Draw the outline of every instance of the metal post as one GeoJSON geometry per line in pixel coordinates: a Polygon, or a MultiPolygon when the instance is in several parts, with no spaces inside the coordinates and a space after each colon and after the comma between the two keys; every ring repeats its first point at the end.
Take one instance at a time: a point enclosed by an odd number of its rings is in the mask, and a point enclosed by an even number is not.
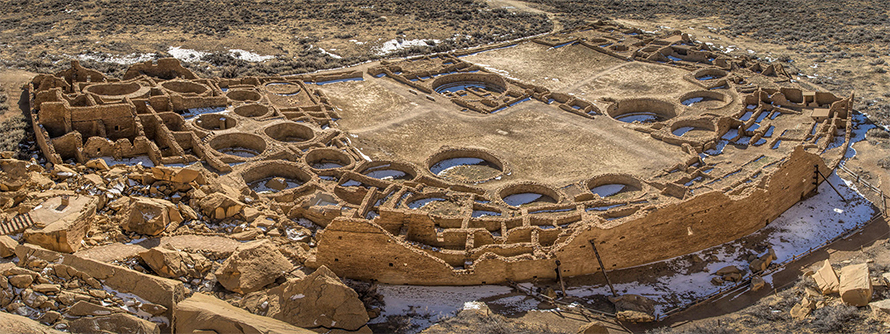
{"type": "Polygon", "coordinates": [[[618,297],[618,296],[607,275],[606,270],[597,249],[595,243],[595,239],[590,239],[589,242],[591,245],[593,249],[598,262],[605,279],[614,297],[618,297]]]}

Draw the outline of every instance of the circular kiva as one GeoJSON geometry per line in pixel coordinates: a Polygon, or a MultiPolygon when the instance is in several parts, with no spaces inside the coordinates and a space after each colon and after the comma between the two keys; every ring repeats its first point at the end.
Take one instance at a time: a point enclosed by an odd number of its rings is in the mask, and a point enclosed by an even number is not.
{"type": "Polygon", "coordinates": [[[188,81],[168,81],[161,83],[161,86],[167,90],[173,92],[178,93],[182,95],[201,95],[205,93],[210,91],[210,88],[202,84],[197,83],[188,81]]]}
{"type": "Polygon", "coordinates": [[[501,159],[490,153],[484,150],[473,148],[449,148],[436,153],[427,159],[425,164],[430,172],[437,177],[454,182],[460,182],[471,183],[489,180],[501,176],[505,171],[505,166],[501,159]]]}
{"type": "Polygon", "coordinates": [[[351,169],[354,165],[354,159],[348,154],[340,150],[329,148],[320,148],[309,151],[304,157],[304,162],[314,170],[343,169],[351,169]]]}
{"type": "Polygon", "coordinates": [[[96,84],[85,87],[84,90],[90,93],[106,97],[114,98],[135,97],[139,97],[145,95],[150,91],[150,87],[144,87],[139,84],[134,82],[128,83],[108,83],[96,84]]]}
{"type": "Polygon", "coordinates": [[[408,181],[415,180],[419,174],[416,167],[414,165],[406,163],[390,161],[374,161],[363,164],[357,171],[360,174],[377,179],[391,181],[408,181]]]}
{"type": "Polygon", "coordinates": [[[603,174],[592,178],[586,183],[587,189],[601,198],[613,200],[620,199],[625,199],[634,195],[645,189],[646,185],[633,176],[626,174],[603,174]]]}
{"type": "Polygon", "coordinates": [[[312,180],[312,175],[304,170],[298,163],[281,160],[274,160],[272,161],[264,161],[257,164],[242,172],[241,176],[250,189],[261,194],[273,194],[290,189],[297,188],[312,180]]]}
{"type": "Polygon", "coordinates": [[[721,108],[732,102],[732,99],[727,95],[716,91],[706,90],[700,90],[687,93],[681,96],[679,100],[684,106],[711,109],[721,108]]]}
{"type": "Polygon", "coordinates": [[[220,130],[224,130],[233,128],[237,125],[237,121],[233,118],[222,114],[215,113],[211,114],[202,114],[197,117],[194,122],[196,126],[204,129],[213,131],[220,130]]]}
{"type": "Polygon", "coordinates": [[[525,182],[509,185],[503,188],[497,193],[500,200],[508,206],[514,208],[528,207],[542,205],[555,204],[560,202],[561,198],[559,192],[554,189],[544,185],[532,182],[525,182]]]}
{"type": "Polygon", "coordinates": [[[475,73],[462,73],[446,75],[436,78],[431,85],[434,91],[444,94],[447,93],[456,93],[460,91],[474,88],[484,90],[495,93],[501,93],[505,92],[507,86],[505,81],[500,75],[477,72],[475,73]]]}
{"type": "Polygon", "coordinates": [[[715,124],[709,119],[684,119],[676,121],[672,124],[670,130],[673,135],[679,137],[700,139],[702,138],[715,137],[717,134],[715,124]]]}
{"type": "Polygon", "coordinates": [[[271,138],[281,142],[294,143],[310,141],[315,138],[315,133],[312,128],[303,124],[288,121],[286,122],[276,123],[265,128],[264,133],[271,138]]]}
{"type": "Polygon", "coordinates": [[[238,115],[246,117],[259,117],[267,115],[271,109],[269,107],[261,104],[246,104],[234,108],[234,112],[238,115]]]}
{"type": "Polygon", "coordinates": [[[276,95],[286,96],[290,96],[298,94],[301,90],[300,86],[296,84],[288,82],[269,82],[264,87],[266,91],[276,95]]]}
{"type": "Polygon", "coordinates": [[[234,90],[229,90],[226,94],[227,97],[231,99],[236,101],[255,102],[261,100],[261,95],[257,92],[253,90],[239,89],[234,90]]]}
{"type": "Polygon", "coordinates": [[[717,79],[725,77],[728,73],[726,71],[714,68],[702,68],[692,73],[692,76],[696,79],[702,81],[717,79]]]}
{"type": "Polygon", "coordinates": [[[266,143],[264,139],[257,135],[245,133],[230,133],[219,135],[210,140],[209,144],[211,148],[221,153],[237,157],[246,158],[251,158],[262,154],[266,148],[266,143]]]}
{"type": "Polygon", "coordinates": [[[646,123],[661,122],[677,116],[676,106],[673,103],[661,100],[648,98],[640,98],[638,99],[628,99],[619,101],[611,105],[607,110],[607,114],[614,119],[628,123],[646,123]]]}

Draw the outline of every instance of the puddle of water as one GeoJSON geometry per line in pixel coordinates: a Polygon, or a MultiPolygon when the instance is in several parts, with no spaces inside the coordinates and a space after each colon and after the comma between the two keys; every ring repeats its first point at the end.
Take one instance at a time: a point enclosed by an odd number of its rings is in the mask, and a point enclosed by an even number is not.
{"type": "Polygon", "coordinates": [[[690,98],[683,101],[682,104],[688,106],[692,106],[693,104],[705,101],[707,99],[704,97],[692,97],[694,98],[690,98]]]}
{"type": "Polygon", "coordinates": [[[757,119],[756,118],[755,123],[759,123],[767,117],[770,114],[766,112],[761,112],[757,119]]]}
{"type": "Polygon", "coordinates": [[[753,111],[747,111],[743,116],[738,119],[741,121],[746,121],[750,119],[753,115],[753,111]]]}
{"type": "Polygon", "coordinates": [[[471,81],[459,81],[461,82],[456,82],[445,84],[435,88],[436,93],[455,93],[462,90],[469,90],[472,88],[498,93],[502,93],[503,89],[488,84],[483,82],[471,81]]]}
{"type": "Polygon", "coordinates": [[[756,124],[753,124],[745,130],[748,131],[753,131],[757,130],[760,126],[761,125],[754,123],[756,124]]]}
{"type": "Polygon", "coordinates": [[[738,136],[738,129],[729,129],[729,131],[721,137],[721,139],[730,140],[738,136]]]}
{"type": "Polygon", "coordinates": [[[773,149],[778,149],[782,141],[780,140],[779,140],[770,148],[773,149]]]}
{"type": "Polygon", "coordinates": [[[681,61],[683,60],[679,58],[674,56],[669,55],[668,57],[667,55],[667,58],[673,61],[681,61]]]}

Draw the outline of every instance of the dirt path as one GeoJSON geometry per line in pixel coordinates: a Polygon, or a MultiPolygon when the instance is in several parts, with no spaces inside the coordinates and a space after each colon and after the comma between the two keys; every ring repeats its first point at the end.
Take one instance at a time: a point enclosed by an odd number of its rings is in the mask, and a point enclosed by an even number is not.
{"type": "Polygon", "coordinates": [[[556,14],[539,9],[528,6],[524,1],[510,0],[488,0],[487,3],[491,8],[499,7],[503,8],[514,9],[518,11],[536,14],[544,14],[551,22],[553,26],[551,33],[559,32],[563,28],[562,24],[556,16],[556,14]]]}
{"type": "Polygon", "coordinates": [[[20,70],[6,69],[0,71],[0,90],[8,96],[8,104],[10,108],[7,112],[0,114],[0,123],[18,112],[24,115],[29,108],[29,102],[24,87],[36,74],[31,72],[20,70]],[[18,103],[19,109],[15,108],[18,103]]]}

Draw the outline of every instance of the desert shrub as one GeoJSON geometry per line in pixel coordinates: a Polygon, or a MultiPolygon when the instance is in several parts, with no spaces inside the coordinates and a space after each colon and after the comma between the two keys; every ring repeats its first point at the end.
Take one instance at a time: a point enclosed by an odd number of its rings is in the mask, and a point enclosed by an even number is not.
{"type": "Polygon", "coordinates": [[[20,115],[15,115],[8,118],[1,123],[0,124],[0,151],[20,151],[19,145],[20,145],[26,137],[27,123],[24,117],[20,115]]]}
{"type": "Polygon", "coordinates": [[[812,315],[813,319],[810,325],[815,331],[822,332],[842,332],[845,328],[847,329],[855,327],[849,323],[860,318],[857,314],[858,309],[856,307],[840,304],[836,304],[834,305],[829,305],[815,310],[812,315]]]}
{"type": "Polygon", "coordinates": [[[725,327],[722,321],[716,320],[708,320],[696,323],[682,329],[677,329],[668,327],[664,327],[647,331],[646,334],[738,334],[739,332],[734,329],[725,327]]]}

